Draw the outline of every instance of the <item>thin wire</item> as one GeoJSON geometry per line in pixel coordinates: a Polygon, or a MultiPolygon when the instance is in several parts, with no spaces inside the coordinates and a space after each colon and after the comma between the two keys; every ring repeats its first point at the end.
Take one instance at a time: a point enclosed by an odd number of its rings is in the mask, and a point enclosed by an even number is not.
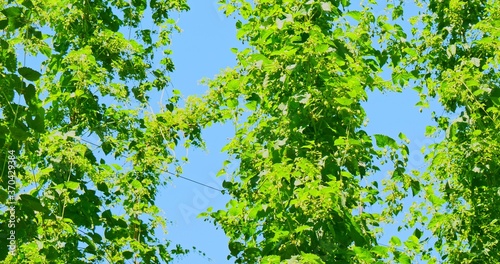
{"type": "MultiPolygon", "coordinates": [[[[187,177],[179,176],[178,177],[192,182],[206,187],[220,192],[223,194],[225,194],[225,191],[208,185],[202,183],[188,178],[187,177]]],[[[167,171],[167,173],[171,173],[169,172],[167,171]]]]}
{"type": "MultiPolygon", "coordinates": [[[[189,178],[183,176],[177,175],[176,174],[169,171],[164,171],[169,174],[183,179],[206,187],[220,192],[224,194],[225,192],[225,191],[208,185],[189,178]]],[[[97,146],[95,147],[99,147],[101,146],[94,143],[81,138],[79,138],[83,141],[92,145],[97,146]]]]}
{"type": "Polygon", "coordinates": [[[92,142],[86,140],[82,138],[79,139],[81,140],[92,145],[96,147],[101,147],[101,145],[98,145],[92,142]]]}
{"type": "Polygon", "coordinates": [[[169,171],[166,171],[166,173],[170,174],[177,177],[187,180],[192,182],[206,187],[211,189],[216,190],[223,193],[223,195],[225,191],[211,186],[205,184],[191,179],[183,176],[177,175],[169,171]]]}

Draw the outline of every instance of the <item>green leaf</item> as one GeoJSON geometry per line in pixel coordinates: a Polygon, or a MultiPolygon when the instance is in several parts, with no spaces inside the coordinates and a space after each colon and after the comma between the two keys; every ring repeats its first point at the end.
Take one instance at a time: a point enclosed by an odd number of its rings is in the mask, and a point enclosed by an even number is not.
{"type": "Polygon", "coordinates": [[[8,198],[8,194],[7,191],[4,190],[0,188],[0,204],[1,204],[5,205],[8,198]]]}
{"type": "Polygon", "coordinates": [[[111,164],[111,166],[117,171],[122,171],[123,169],[121,166],[115,163],[111,164]]]}
{"type": "Polygon", "coordinates": [[[273,264],[280,263],[281,259],[279,256],[275,255],[269,255],[271,256],[266,256],[262,258],[261,263],[264,264],[273,264]]]}
{"type": "Polygon", "coordinates": [[[22,8],[20,7],[13,6],[2,10],[1,13],[2,13],[7,17],[12,19],[13,18],[19,17],[22,13],[22,8]]]}
{"type": "Polygon", "coordinates": [[[361,19],[363,15],[360,11],[350,11],[346,13],[348,14],[347,15],[351,17],[355,20],[357,21],[361,21],[361,19]]]}
{"type": "Polygon", "coordinates": [[[408,238],[408,240],[404,242],[405,246],[410,250],[412,251],[416,251],[418,249],[420,242],[419,244],[419,240],[416,236],[412,235],[408,238]]]}
{"type": "Polygon", "coordinates": [[[217,174],[216,173],[216,177],[219,177],[226,174],[226,172],[224,168],[220,170],[219,170],[217,174]]]}
{"type": "Polygon", "coordinates": [[[231,255],[236,256],[242,251],[244,247],[242,243],[234,241],[230,241],[229,244],[229,248],[231,255]]]}
{"type": "Polygon", "coordinates": [[[414,234],[414,236],[418,239],[420,239],[422,237],[423,233],[420,229],[416,228],[413,234],[414,234]]]}
{"type": "Polygon", "coordinates": [[[257,103],[256,101],[252,101],[245,104],[245,105],[249,110],[254,111],[257,109],[257,103]]]}
{"type": "Polygon", "coordinates": [[[117,237],[115,233],[112,229],[107,228],[106,230],[105,228],[104,234],[105,238],[112,241],[117,237]]]}
{"type": "Polygon", "coordinates": [[[347,140],[343,137],[339,137],[341,138],[337,138],[334,142],[334,146],[347,145],[347,140]]]}
{"type": "Polygon", "coordinates": [[[33,84],[29,84],[23,92],[25,99],[25,100],[27,103],[31,103],[31,101],[35,98],[36,92],[35,86],[33,84]]]}
{"type": "Polygon", "coordinates": [[[52,49],[50,47],[46,46],[42,46],[41,48],[40,46],[40,52],[48,58],[50,58],[50,57],[52,54],[52,49]]]}
{"type": "Polygon", "coordinates": [[[258,53],[257,54],[253,54],[249,56],[249,60],[250,62],[265,61],[269,61],[269,60],[265,55],[258,53]]]}
{"type": "Polygon", "coordinates": [[[312,227],[307,225],[302,225],[298,227],[295,230],[296,233],[300,233],[304,231],[312,230],[312,227]]]}
{"type": "Polygon", "coordinates": [[[22,205],[27,207],[33,210],[46,213],[49,213],[50,211],[42,205],[39,199],[28,194],[22,194],[18,197],[20,197],[20,202],[22,205]]]}
{"type": "MultiPolygon", "coordinates": [[[[0,20],[0,30],[4,30],[8,25],[8,20],[6,19],[2,20],[0,20]]],[[[7,49],[3,47],[2,47],[2,49],[7,49]]]]}
{"type": "Polygon", "coordinates": [[[434,134],[436,131],[437,130],[436,127],[432,126],[426,126],[425,133],[426,136],[430,136],[434,134]]]}
{"type": "Polygon", "coordinates": [[[93,164],[94,164],[98,161],[97,160],[93,152],[87,147],[84,154],[85,158],[86,158],[93,164]]]}
{"type": "Polygon", "coordinates": [[[106,142],[102,143],[101,147],[105,155],[108,155],[112,150],[112,146],[110,142],[106,142]]]}
{"type": "Polygon", "coordinates": [[[315,254],[301,252],[301,263],[308,264],[322,264],[326,263],[321,259],[321,257],[315,254]]]}
{"type": "Polygon", "coordinates": [[[34,6],[31,0],[23,0],[21,3],[22,5],[29,9],[30,9],[34,8],[34,6]]]}
{"type": "Polygon", "coordinates": [[[261,100],[260,96],[258,94],[254,93],[253,93],[249,96],[251,97],[246,98],[247,101],[253,101],[260,102],[261,100]]]}
{"type": "Polygon", "coordinates": [[[384,258],[388,257],[389,253],[389,248],[385,246],[376,246],[372,248],[371,251],[379,256],[384,258]]]}
{"type": "Polygon", "coordinates": [[[399,138],[404,141],[408,144],[410,143],[410,141],[406,136],[406,135],[401,132],[398,134],[398,136],[399,138]]]}
{"type": "Polygon", "coordinates": [[[69,181],[65,183],[65,186],[69,189],[73,190],[77,190],[79,188],[80,184],[81,183],[70,181],[69,181]]]}
{"type": "Polygon", "coordinates": [[[147,1],[145,0],[131,0],[131,2],[133,6],[138,8],[140,10],[145,10],[147,6],[147,1]]]}
{"type": "Polygon", "coordinates": [[[392,148],[397,149],[398,147],[396,141],[390,137],[385,135],[379,134],[375,134],[374,136],[376,140],[376,145],[381,148],[388,146],[392,148]]]}
{"type": "Polygon", "coordinates": [[[238,106],[238,100],[236,99],[228,99],[227,102],[227,106],[232,109],[238,106]]]}
{"type": "Polygon", "coordinates": [[[41,76],[41,75],[39,72],[32,69],[28,67],[22,67],[18,69],[19,74],[29,81],[34,81],[38,80],[41,76]]]}
{"type": "Polygon", "coordinates": [[[500,97],[491,97],[491,99],[494,105],[496,106],[500,106],[500,97]]]}
{"type": "MultiPolygon", "coordinates": [[[[402,86],[407,84],[413,77],[413,74],[405,71],[401,72],[393,72],[392,75],[392,79],[394,83],[397,83],[402,86]]],[[[394,60],[394,58],[391,59],[394,60]]],[[[397,63],[396,61],[395,63],[397,63]]]]}
{"type": "Polygon", "coordinates": [[[132,187],[137,190],[138,189],[142,189],[143,185],[142,187],[141,181],[140,183],[138,180],[133,180],[131,184],[132,187]]]}
{"type": "Polygon", "coordinates": [[[45,131],[45,127],[44,110],[43,108],[39,108],[34,118],[34,120],[31,112],[29,112],[27,116],[26,121],[29,127],[37,132],[42,133],[45,131]]]}
{"type": "Polygon", "coordinates": [[[418,54],[416,50],[412,48],[405,48],[404,51],[409,55],[412,57],[418,57],[418,54]]]}
{"type": "Polygon", "coordinates": [[[327,44],[319,44],[321,45],[317,45],[315,48],[315,51],[319,53],[323,53],[327,51],[329,47],[329,45],[327,44]]]}
{"type": "Polygon", "coordinates": [[[411,187],[413,196],[415,196],[419,193],[421,189],[420,182],[415,180],[412,180],[410,185],[411,187]]]}
{"type": "Polygon", "coordinates": [[[254,111],[257,109],[257,106],[261,99],[260,98],[256,93],[252,93],[250,97],[246,98],[247,102],[245,105],[249,110],[254,111]]]}
{"type": "Polygon", "coordinates": [[[398,247],[400,247],[402,244],[401,240],[396,236],[392,236],[389,242],[391,246],[398,247]]]}
{"type": "Polygon", "coordinates": [[[95,243],[101,243],[102,241],[102,236],[100,234],[96,233],[90,233],[89,236],[93,239],[91,240],[95,243]]]}
{"type": "Polygon", "coordinates": [[[30,137],[30,133],[28,131],[27,133],[27,128],[24,126],[18,126],[14,127],[10,127],[10,129],[12,137],[20,141],[23,141],[30,137]]]}
{"type": "Polygon", "coordinates": [[[445,218],[443,215],[434,215],[428,225],[429,229],[432,231],[439,229],[440,226],[442,226],[446,219],[445,218]]]}
{"type": "Polygon", "coordinates": [[[335,98],[336,101],[342,105],[347,106],[351,106],[349,105],[353,104],[353,100],[345,97],[340,97],[342,98],[335,98]]]}
{"type": "Polygon", "coordinates": [[[133,256],[133,252],[131,251],[123,251],[122,254],[125,259],[131,259],[133,256]]]}
{"type": "Polygon", "coordinates": [[[223,181],[222,186],[224,187],[222,188],[229,189],[233,189],[231,188],[235,185],[231,182],[229,181],[223,181]]]}
{"type": "Polygon", "coordinates": [[[401,264],[411,264],[411,258],[405,254],[404,253],[400,253],[400,254],[398,258],[398,263],[401,264]]]}

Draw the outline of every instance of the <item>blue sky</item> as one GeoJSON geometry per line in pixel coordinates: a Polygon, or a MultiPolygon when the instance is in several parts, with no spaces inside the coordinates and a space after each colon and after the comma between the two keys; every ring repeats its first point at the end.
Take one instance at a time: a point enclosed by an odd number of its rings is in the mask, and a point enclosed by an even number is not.
{"type": "MultiPolygon", "coordinates": [[[[179,15],[178,22],[184,32],[174,35],[172,45],[173,57],[176,68],[175,72],[171,75],[174,88],[181,90],[183,95],[204,93],[207,88],[198,84],[203,77],[211,78],[222,69],[235,65],[234,54],[230,52],[230,48],[243,46],[235,37],[235,18],[227,18],[218,11],[216,1],[189,1],[191,11],[179,15]]],[[[161,208],[165,210],[166,216],[171,222],[167,238],[186,247],[195,246],[206,253],[206,258],[193,253],[174,262],[176,263],[234,263],[233,259],[229,260],[225,259],[229,252],[227,245],[228,240],[222,231],[210,223],[195,217],[209,206],[223,208],[229,197],[207,188],[182,179],[174,179],[173,183],[162,191],[158,201],[161,208]]],[[[422,169],[426,167],[420,151],[422,147],[431,143],[432,139],[424,137],[425,127],[431,124],[430,110],[425,109],[421,112],[414,106],[418,99],[417,93],[409,89],[401,93],[381,93],[377,91],[369,93],[369,100],[364,105],[370,121],[365,129],[370,134],[381,133],[397,138],[398,132],[403,132],[411,140],[410,146],[409,169],[422,169]]],[[[217,125],[203,132],[209,151],[189,150],[189,163],[184,166],[184,176],[220,189],[222,180],[214,177],[227,157],[219,151],[231,136],[234,128],[230,125],[217,125]]],[[[387,226],[382,241],[386,243],[390,236],[397,234],[395,226],[387,226]]],[[[387,176],[387,171],[381,171],[380,177],[387,176]]],[[[408,232],[399,235],[407,236],[408,232]]]]}
{"type": "MultiPolygon", "coordinates": [[[[183,31],[179,34],[174,35],[172,41],[173,59],[176,69],[171,75],[173,87],[180,90],[184,96],[195,94],[202,94],[206,92],[207,87],[198,84],[203,77],[211,78],[224,68],[234,66],[236,62],[234,55],[229,49],[233,47],[241,47],[241,43],[236,40],[235,20],[231,18],[226,18],[218,9],[216,1],[190,1],[191,10],[171,18],[178,19],[178,24],[183,31]]],[[[208,188],[183,179],[176,178],[169,186],[163,188],[158,199],[158,205],[165,211],[165,215],[171,223],[168,228],[167,238],[174,243],[179,243],[185,247],[193,246],[207,254],[205,257],[193,253],[178,259],[173,263],[235,263],[225,257],[230,253],[227,246],[228,240],[223,231],[217,228],[211,223],[196,217],[210,206],[217,208],[223,208],[228,200],[228,196],[208,188]]],[[[189,163],[184,166],[184,176],[211,186],[221,189],[223,177],[215,177],[227,156],[219,151],[232,135],[234,131],[233,126],[229,125],[216,125],[204,131],[204,135],[207,145],[207,151],[190,149],[188,154],[189,163]]]]}

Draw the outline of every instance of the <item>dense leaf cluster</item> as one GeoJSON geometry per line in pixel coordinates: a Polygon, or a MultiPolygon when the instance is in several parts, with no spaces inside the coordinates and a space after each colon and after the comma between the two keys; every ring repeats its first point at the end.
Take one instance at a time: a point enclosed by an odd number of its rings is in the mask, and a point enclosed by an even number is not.
{"type": "Polygon", "coordinates": [[[29,260],[38,263],[93,263],[97,262],[122,263],[128,259],[150,263],[170,262],[172,255],[188,252],[178,246],[172,248],[169,241],[160,240],[154,230],[158,227],[165,226],[166,220],[159,216],[159,209],[154,205],[158,187],[167,180],[161,177],[169,165],[178,162],[172,151],[180,141],[180,130],[195,142],[200,131],[187,126],[184,111],[177,111],[178,93],[168,98],[170,107],[156,114],[148,110],[148,92],[154,89],[162,92],[169,85],[168,73],[174,69],[170,57],[157,58],[159,53],[169,54],[170,33],[178,29],[168,14],[173,10],[182,11],[188,9],[185,1],[68,1],[1,1],[0,30],[0,108],[0,141],[2,168],[0,194],[0,203],[4,205],[13,194],[21,198],[11,205],[16,209],[11,211],[2,206],[0,233],[10,235],[14,229],[17,247],[14,254],[8,254],[8,243],[0,243],[0,259],[5,263],[24,263],[29,260]],[[9,184],[7,161],[12,156],[17,157],[15,184],[9,184]],[[146,14],[150,15],[152,28],[142,27],[146,14]],[[42,61],[39,69],[27,65],[32,61],[42,61]],[[13,211],[16,219],[14,226],[7,225],[13,211]]]}
{"type": "MultiPolygon", "coordinates": [[[[224,149],[241,162],[233,180],[226,182],[225,186],[234,198],[228,205],[227,210],[219,210],[209,214],[224,230],[230,238],[229,248],[237,263],[275,263],[292,259],[307,263],[347,263],[354,259],[370,260],[389,257],[389,252],[397,249],[377,245],[376,234],[371,228],[379,225],[381,215],[365,213],[362,207],[374,204],[381,199],[376,182],[367,186],[361,184],[362,179],[379,170],[373,160],[384,155],[374,145],[373,139],[362,129],[366,115],[360,103],[367,100],[367,90],[397,90],[398,86],[381,78],[382,69],[388,61],[390,49],[377,49],[372,36],[398,39],[399,30],[383,35],[376,27],[384,18],[376,18],[368,6],[361,11],[351,10],[349,2],[293,1],[258,1],[252,5],[245,1],[228,1],[223,7],[227,13],[238,10],[242,18],[236,25],[238,29],[237,36],[252,47],[235,52],[239,63],[236,68],[224,72],[209,84],[211,89],[206,99],[211,111],[209,115],[216,121],[236,120],[236,135],[224,149]]],[[[395,155],[400,146],[390,137],[377,134],[377,144],[382,148],[392,148],[392,159],[397,160],[396,183],[404,179],[404,159],[398,160],[395,155]]],[[[387,213],[391,218],[399,204],[394,200],[387,213]]]]}
{"type": "Polygon", "coordinates": [[[429,96],[437,97],[448,113],[441,115],[435,115],[436,127],[430,128],[428,132],[444,133],[444,140],[432,147],[432,151],[427,158],[431,163],[426,176],[439,187],[443,199],[430,201],[432,218],[429,227],[438,240],[435,245],[443,260],[450,263],[491,263],[498,262],[500,258],[499,244],[500,230],[498,220],[500,216],[498,206],[500,199],[499,159],[500,149],[499,117],[500,103],[499,46],[500,42],[500,3],[496,1],[429,1],[429,7],[434,13],[422,13],[422,20],[427,22],[423,30],[416,35],[415,44],[424,56],[413,63],[420,73],[418,83],[428,91],[420,90],[423,99],[429,96]]]}

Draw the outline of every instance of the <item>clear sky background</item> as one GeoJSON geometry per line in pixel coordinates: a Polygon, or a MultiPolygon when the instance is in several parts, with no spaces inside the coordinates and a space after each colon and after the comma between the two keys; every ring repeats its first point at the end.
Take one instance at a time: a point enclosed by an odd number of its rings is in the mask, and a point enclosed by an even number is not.
{"type": "MultiPolygon", "coordinates": [[[[227,18],[219,11],[215,0],[208,1],[189,1],[191,10],[178,16],[178,23],[183,32],[173,36],[172,42],[173,58],[176,69],[171,76],[174,88],[181,90],[184,96],[191,94],[203,94],[207,88],[198,84],[203,77],[211,78],[222,69],[236,65],[235,58],[229,49],[233,47],[242,47],[242,43],[236,40],[235,18],[227,18]]],[[[221,229],[217,230],[213,224],[196,217],[208,207],[223,208],[228,200],[228,196],[189,181],[177,178],[173,180],[172,184],[162,190],[158,200],[159,205],[165,212],[165,216],[170,220],[168,239],[185,247],[194,246],[206,253],[205,257],[193,253],[179,259],[174,263],[194,264],[199,263],[234,263],[233,259],[227,261],[228,249],[228,240],[221,229]]],[[[425,165],[420,149],[434,140],[424,137],[425,127],[431,124],[430,110],[424,109],[422,113],[414,106],[418,99],[417,93],[412,90],[406,90],[401,93],[381,93],[377,91],[369,93],[369,99],[364,105],[370,122],[365,129],[369,134],[385,134],[397,139],[399,132],[403,132],[411,141],[410,146],[409,169],[424,169],[425,165]]],[[[222,179],[215,176],[227,157],[219,151],[233,134],[234,128],[230,125],[217,125],[204,131],[204,137],[209,151],[189,150],[189,163],[184,166],[184,176],[217,188],[221,188],[222,179]]],[[[388,239],[393,235],[408,236],[408,232],[397,234],[395,226],[387,226],[381,242],[387,244],[388,239]]],[[[379,177],[386,177],[388,167],[383,167],[379,177]]]]}
{"type": "MultiPolygon", "coordinates": [[[[176,69],[171,75],[173,87],[180,90],[183,96],[195,94],[205,94],[207,87],[198,84],[202,78],[212,78],[222,69],[236,65],[234,54],[229,49],[233,47],[241,47],[242,43],[237,41],[235,25],[236,21],[232,18],[227,18],[219,11],[215,0],[209,1],[189,1],[191,10],[171,17],[177,19],[182,32],[173,36],[172,41],[173,59],[176,69]]],[[[193,253],[178,259],[174,263],[196,264],[211,263],[234,263],[234,260],[227,260],[229,240],[221,229],[216,229],[214,224],[196,217],[210,206],[217,208],[224,208],[225,203],[229,200],[228,196],[214,190],[180,178],[175,178],[171,184],[160,191],[158,199],[158,206],[163,209],[168,220],[172,221],[168,228],[167,238],[174,243],[178,243],[187,248],[193,246],[204,252],[206,256],[193,253]]],[[[228,157],[219,151],[232,136],[234,131],[233,125],[215,125],[202,133],[207,144],[207,151],[190,149],[188,154],[189,162],[183,168],[184,176],[222,190],[223,177],[216,177],[217,172],[222,168],[223,161],[228,157]]]]}

